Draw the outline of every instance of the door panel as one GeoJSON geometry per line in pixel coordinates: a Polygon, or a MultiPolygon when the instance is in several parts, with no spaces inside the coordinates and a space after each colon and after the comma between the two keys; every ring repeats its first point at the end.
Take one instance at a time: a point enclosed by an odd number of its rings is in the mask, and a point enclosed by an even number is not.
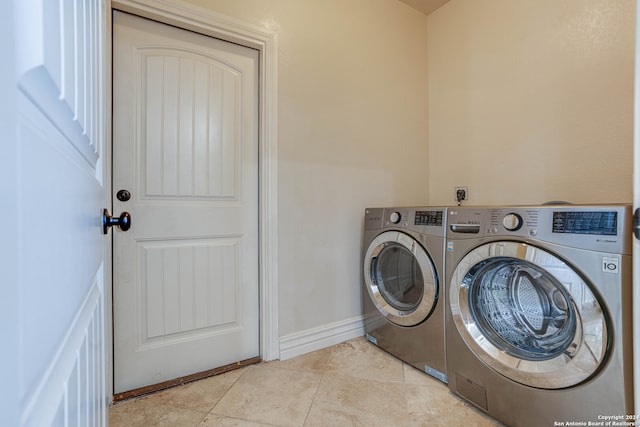
{"type": "Polygon", "coordinates": [[[240,156],[236,155],[235,144],[242,131],[238,126],[242,123],[238,113],[242,102],[241,95],[242,73],[213,58],[167,47],[163,49],[140,49],[141,74],[147,77],[142,83],[142,95],[145,99],[141,113],[144,119],[141,146],[142,156],[140,160],[144,198],[159,198],[164,200],[168,197],[199,198],[214,200],[237,200],[237,186],[240,156]]]}
{"type": "Polygon", "coordinates": [[[114,236],[114,300],[115,392],[119,393],[188,375],[259,355],[258,250],[258,154],[257,133],[258,51],[115,11],[114,18],[114,115],[113,168],[114,212],[129,211],[133,225],[127,233],[116,229],[114,236]],[[119,201],[114,195],[121,189],[130,190],[131,200],[119,201]]]}
{"type": "Polygon", "coordinates": [[[140,245],[140,260],[141,276],[139,292],[145,300],[141,303],[146,308],[144,342],[156,345],[160,342],[178,340],[191,337],[195,333],[203,333],[210,329],[221,329],[239,325],[237,314],[239,301],[234,291],[242,285],[238,281],[239,275],[236,267],[240,253],[240,239],[219,238],[221,239],[199,239],[164,242],[145,242],[140,245]]]}

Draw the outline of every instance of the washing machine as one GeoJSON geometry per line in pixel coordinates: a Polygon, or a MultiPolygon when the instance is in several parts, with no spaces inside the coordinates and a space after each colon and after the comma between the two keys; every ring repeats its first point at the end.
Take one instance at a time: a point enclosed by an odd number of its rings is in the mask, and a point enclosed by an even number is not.
{"type": "Polygon", "coordinates": [[[631,255],[632,219],[631,207],[626,205],[604,206],[563,205],[477,208],[471,207],[449,208],[448,215],[446,253],[448,297],[446,317],[447,370],[450,390],[509,426],[528,427],[583,425],[632,425],[633,419],[632,350],[632,259],[631,255]]]}
{"type": "Polygon", "coordinates": [[[366,338],[372,343],[403,361],[442,381],[447,382],[446,373],[444,339],[444,293],[442,288],[444,271],[444,248],[446,207],[401,207],[397,208],[369,208],[365,210],[363,242],[363,262],[364,270],[363,311],[366,338]]]}

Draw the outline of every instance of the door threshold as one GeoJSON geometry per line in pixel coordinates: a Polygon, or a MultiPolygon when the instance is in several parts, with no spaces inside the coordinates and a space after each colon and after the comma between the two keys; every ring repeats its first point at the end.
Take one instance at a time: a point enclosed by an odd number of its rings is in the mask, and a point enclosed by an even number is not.
{"type": "Polygon", "coordinates": [[[205,371],[178,378],[160,383],[135,389],[113,395],[113,402],[116,403],[135,398],[185,384],[221,374],[248,366],[262,362],[260,356],[248,359],[205,371]]]}

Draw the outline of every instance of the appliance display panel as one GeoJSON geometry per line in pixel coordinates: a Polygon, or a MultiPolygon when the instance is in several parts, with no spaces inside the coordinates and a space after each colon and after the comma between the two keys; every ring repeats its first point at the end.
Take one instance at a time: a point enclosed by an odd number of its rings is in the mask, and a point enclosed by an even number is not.
{"type": "Polygon", "coordinates": [[[443,226],[443,211],[416,211],[414,225],[438,226],[443,226]]]}
{"type": "Polygon", "coordinates": [[[581,234],[613,236],[617,234],[617,212],[613,211],[595,211],[591,212],[577,211],[559,211],[553,213],[553,233],[581,234]]]}

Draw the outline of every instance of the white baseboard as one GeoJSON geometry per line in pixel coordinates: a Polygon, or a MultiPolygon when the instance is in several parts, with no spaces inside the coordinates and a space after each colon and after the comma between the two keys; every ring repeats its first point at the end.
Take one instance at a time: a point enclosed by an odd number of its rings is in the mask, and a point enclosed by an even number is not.
{"type": "Polygon", "coordinates": [[[285,360],[311,352],[335,345],[348,340],[359,337],[364,335],[364,322],[362,316],[357,316],[352,318],[284,336],[280,338],[280,359],[285,360]]]}

